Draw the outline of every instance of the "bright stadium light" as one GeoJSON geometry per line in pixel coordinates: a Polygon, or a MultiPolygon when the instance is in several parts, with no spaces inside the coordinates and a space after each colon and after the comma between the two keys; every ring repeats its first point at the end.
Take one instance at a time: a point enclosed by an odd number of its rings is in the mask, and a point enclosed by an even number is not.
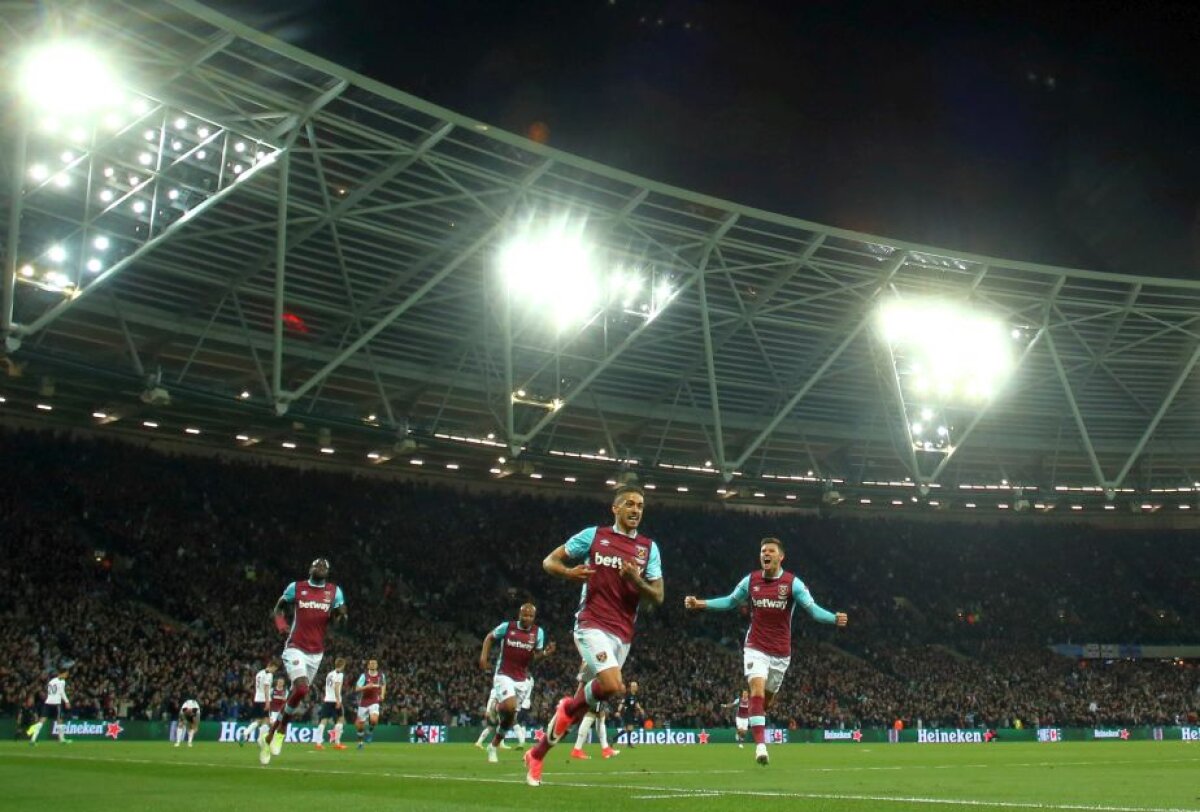
{"type": "Polygon", "coordinates": [[[884,304],[879,311],[880,331],[892,351],[898,373],[906,388],[914,393],[923,395],[931,390],[943,401],[961,400],[979,402],[988,400],[1014,368],[1014,343],[1009,330],[1000,319],[945,302],[895,299],[884,304]]]}
{"type": "Polygon", "coordinates": [[[514,237],[502,247],[499,257],[499,268],[512,298],[542,311],[558,330],[586,321],[598,312],[602,297],[595,247],[585,238],[582,223],[574,224],[563,217],[548,223],[532,224],[514,237]]]}
{"type": "Polygon", "coordinates": [[[102,109],[113,107],[121,103],[122,93],[110,66],[98,51],[81,41],[62,40],[38,47],[26,54],[19,69],[19,86],[24,97],[31,107],[55,116],[85,116],[102,109]]]}

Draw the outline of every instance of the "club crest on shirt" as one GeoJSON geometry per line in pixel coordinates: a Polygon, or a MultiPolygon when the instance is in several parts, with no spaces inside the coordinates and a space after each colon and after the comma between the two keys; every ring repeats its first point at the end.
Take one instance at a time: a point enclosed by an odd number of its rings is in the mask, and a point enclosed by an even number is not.
{"type": "Polygon", "coordinates": [[[602,651],[598,652],[596,656],[597,662],[604,663],[607,659],[607,652],[602,651]]]}
{"type": "Polygon", "coordinates": [[[635,557],[641,562],[645,560],[647,556],[648,552],[648,548],[641,546],[635,546],[635,557]]]}
{"type": "Polygon", "coordinates": [[[787,585],[782,584],[778,586],[778,595],[780,599],[785,599],[787,596],[789,590],[787,585]]]}

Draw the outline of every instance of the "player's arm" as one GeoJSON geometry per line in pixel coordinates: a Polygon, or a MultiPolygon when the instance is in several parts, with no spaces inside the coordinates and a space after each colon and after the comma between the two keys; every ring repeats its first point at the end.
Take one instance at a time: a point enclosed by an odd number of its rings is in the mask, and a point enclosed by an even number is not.
{"type": "Polygon", "coordinates": [[[545,635],[544,630],[539,627],[537,644],[533,653],[533,659],[536,661],[551,655],[556,651],[556,644],[553,640],[547,645],[545,642],[545,635]]]}
{"type": "Polygon", "coordinates": [[[848,622],[848,614],[841,612],[831,612],[817,605],[806,585],[798,578],[794,578],[792,584],[792,592],[794,600],[808,612],[813,619],[819,622],[844,627],[848,622]]]}
{"type": "Polygon", "coordinates": [[[642,599],[654,606],[662,605],[664,598],[664,584],[662,576],[661,561],[656,543],[652,543],[647,562],[644,568],[640,568],[634,563],[628,560],[622,560],[621,576],[625,581],[634,585],[637,589],[642,599]]]}
{"type": "Polygon", "coordinates": [[[285,634],[290,630],[286,616],[286,605],[295,601],[296,589],[295,582],[291,582],[285,589],[283,593],[277,601],[272,610],[271,615],[274,625],[280,633],[285,634]]]}
{"type": "Polygon", "coordinates": [[[343,701],[342,696],[343,690],[343,686],[341,682],[338,682],[335,693],[335,708],[341,708],[343,701]]]}
{"type": "Polygon", "coordinates": [[[554,549],[543,561],[543,569],[552,576],[579,583],[586,583],[592,573],[592,569],[583,563],[572,566],[571,562],[586,558],[596,534],[596,527],[589,527],[573,536],[564,544],[554,549]]]}
{"type": "Polygon", "coordinates": [[[485,636],[483,640],[483,644],[480,655],[479,664],[481,670],[485,671],[489,670],[490,656],[490,652],[494,641],[504,639],[508,629],[508,622],[503,622],[485,636]]]}
{"type": "Polygon", "coordinates": [[[348,623],[348,613],[341,587],[336,587],[333,608],[333,620],[335,625],[348,623]]]}
{"type": "Polygon", "coordinates": [[[702,611],[726,611],[745,604],[749,595],[749,576],[745,576],[729,595],[717,598],[701,599],[691,595],[685,597],[685,608],[689,610],[702,611]]]}

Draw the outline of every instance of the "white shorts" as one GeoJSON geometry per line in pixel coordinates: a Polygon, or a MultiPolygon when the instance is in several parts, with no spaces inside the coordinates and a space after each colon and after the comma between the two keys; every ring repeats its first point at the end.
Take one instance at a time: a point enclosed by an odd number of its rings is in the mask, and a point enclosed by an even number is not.
{"type": "Polygon", "coordinates": [[[502,702],[512,697],[516,697],[516,708],[528,707],[532,685],[532,680],[528,679],[520,682],[515,681],[510,677],[500,674],[494,676],[492,693],[488,704],[493,710],[502,702]]]}
{"type": "Polygon", "coordinates": [[[312,687],[324,653],[309,653],[291,647],[283,649],[282,658],[288,678],[292,682],[304,676],[312,687]]]}
{"type": "Polygon", "coordinates": [[[281,715],[281,711],[269,711],[269,720],[272,724],[279,720],[281,715]]]}
{"type": "Polygon", "coordinates": [[[357,719],[360,721],[367,721],[370,716],[378,717],[380,710],[380,705],[377,703],[369,705],[360,705],[357,710],[357,719]]]}
{"type": "Polygon", "coordinates": [[[583,681],[589,681],[602,671],[622,667],[629,653],[630,644],[622,641],[613,634],[597,629],[577,629],[574,633],[574,640],[584,662],[584,667],[580,674],[583,681]]]}
{"type": "Polygon", "coordinates": [[[518,702],[518,709],[527,710],[531,708],[532,697],[532,693],[534,682],[533,678],[529,677],[523,684],[524,698],[518,702]]]}
{"type": "Polygon", "coordinates": [[[790,657],[780,657],[768,655],[747,647],[744,651],[744,674],[748,680],[755,678],[766,678],[765,691],[774,694],[778,692],[790,663],[790,657]]]}
{"type": "Polygon", "coordinates": [[[747,731],[749,726],[749,721],[748,717],[735,717],[735,724],[736,730],[743,733],[747,731]]]}

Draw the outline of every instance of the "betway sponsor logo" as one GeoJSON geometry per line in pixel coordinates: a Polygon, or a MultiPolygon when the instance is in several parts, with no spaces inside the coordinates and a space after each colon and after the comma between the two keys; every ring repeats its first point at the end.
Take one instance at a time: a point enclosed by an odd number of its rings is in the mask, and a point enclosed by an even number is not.
{"type": "Polygon", "coordinates": [[[1181,727],[1181,739],[1184,741],[1200,741],[1200,728],[1196,727],[1181,727]]]}
{"type": "Polygon", "coordinates": [[[298,608],[302,609],[317,610],[328,612],[331,605],[329,601],[306,601],[302,600],[297,603],[298,608]]]}
{"type": "Polygon", "coordinates": [[[527,650],[531,650],[534,648],[534,644],[530,642],[526,642],[514,639],[507,639],[504,646],[509,647],[527,650]]]}
{"type": "Polygon", "coordinates": [[[1094,739],[1116,739],[1127,740],[1131,737],[1128,729],[1123,728],[1121,729],[1094,729],[1093,732],[1094,739]]]}
{"type": "Polygon", "coordinates": [[[860,742],[862,739],[862,733],[860,729],[848,730],[835,730],[827,729],[823,731],[823,737],[825,741],[851,741],[860,742]]]}
{"type": "Polygon", "coordinates": [[[622,566],[622,557],[618,555],[609,555],[599,554],[594,556],[594,566],[614,568],[619,570],[622,566]]]}
{"type": "MultiPolygon", "coordinates": [[[[231,721],[222,721],[218,741],[230,743],[247,741],[246,735],[250,726],[231,721]]],[[[290,724],[287,729],[285,743],[312,743],[320,741],[317,737],[315,727],[290,724]]]]}
{"type": "Polygon", "coordinates": [[[765,598],[761,599],[754,599],[753,603],[756,608],[786,609],[788,604],[787,600],[768,599],[765,598]]]}
{"type": "Polygon", "coordinates": [[[983,743],[983,732],[974,730],[929,730],[923,729],[918,731],[918,743],[983,743]]]}

